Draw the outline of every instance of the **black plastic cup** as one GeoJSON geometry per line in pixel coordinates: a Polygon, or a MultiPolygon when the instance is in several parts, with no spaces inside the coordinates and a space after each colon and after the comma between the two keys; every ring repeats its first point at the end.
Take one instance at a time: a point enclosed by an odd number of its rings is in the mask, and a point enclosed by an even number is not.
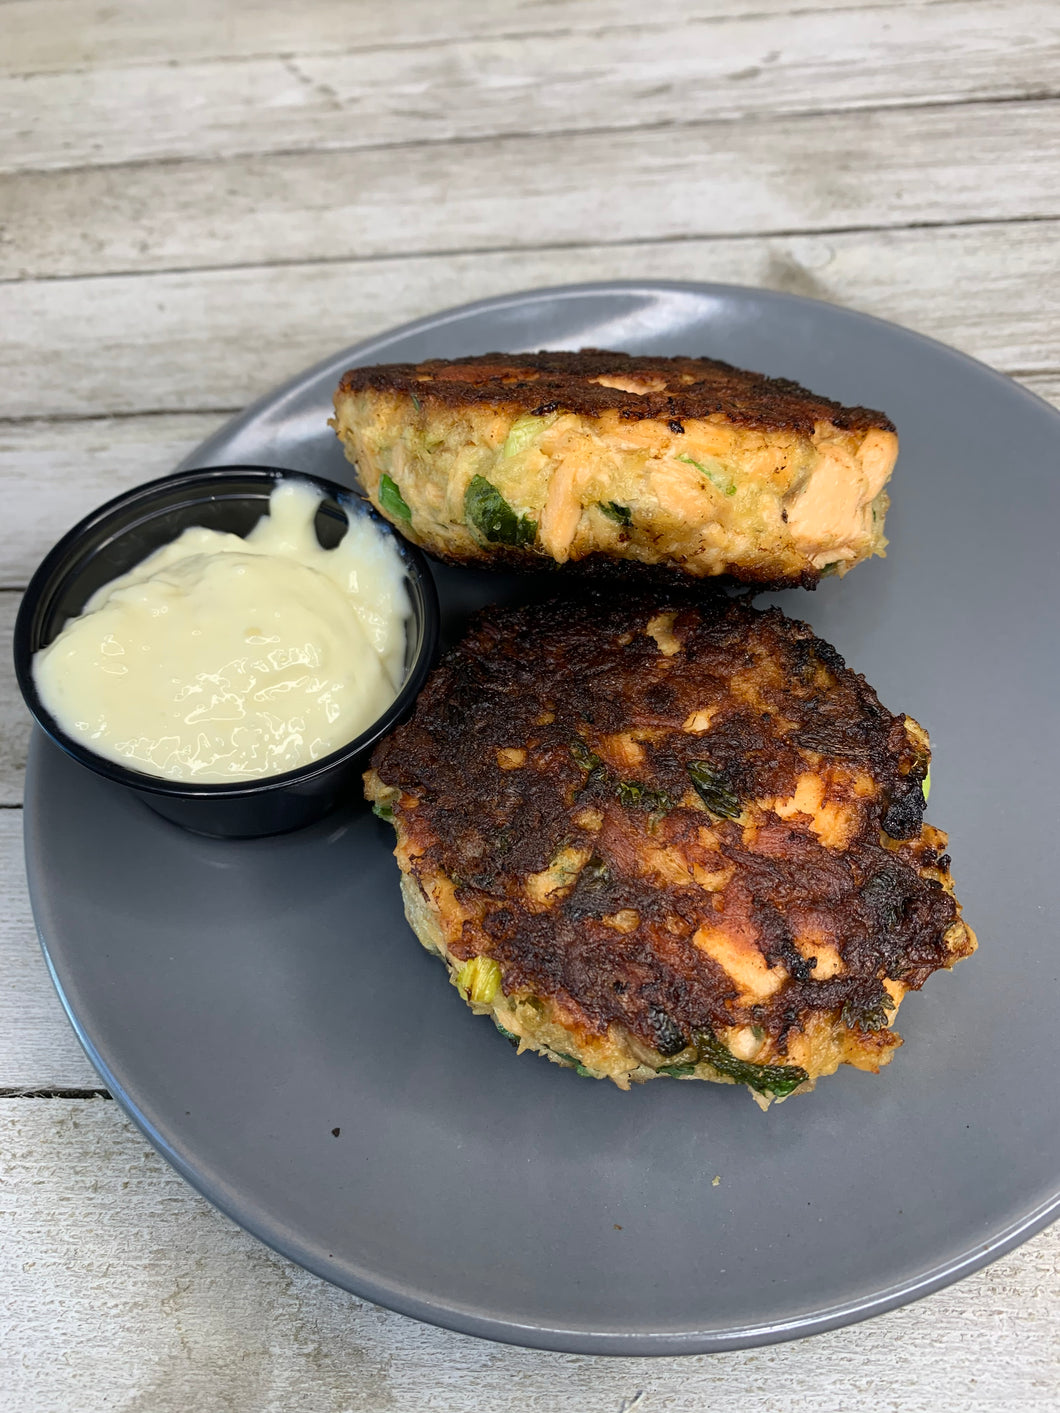
{"type": "Polygon", "coordinates": [[[69,756],[101,776],[136,793],[159,814],[193,832],[217,837],[244,838],[285,833],[315,821],[352,793],[360,796],[359,779],[373,746],[408,715],[438,654],[439,610],[435,585],[425,558],[353,491],[306,473],[248,466],[197,469],[147,483],[105,504],[74,527],[51,550],[33,576],[19,609],[14,636],[15,667],[20,689],[37,723],[69,756]],[[397,697],[380,717],[349,743],[318,761],[281,774],[229,784],[176,781],[147,774],[100,755],[68,735],[41,702],[32,675],[33,654],[53,641],[68,620],[78,615],[92,594],[194,525],[245,536],[267,511],[272,489],[285,478],[308,483],[324,497],[315,520],[318,538],[326,549],[338,544],[352,515],[367,515],[393,540],[404,563],[411,611],[407,624],[404,678],[397,697]]]}

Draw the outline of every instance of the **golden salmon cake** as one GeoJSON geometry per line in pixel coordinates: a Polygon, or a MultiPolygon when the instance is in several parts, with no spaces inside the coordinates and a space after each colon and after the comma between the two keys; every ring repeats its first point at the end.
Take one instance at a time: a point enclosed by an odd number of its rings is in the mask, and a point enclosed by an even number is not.
{"type": "Polygon", "coordinates": [[[877,1072],[901,1042],[891,1027],[904,994],[975,950],[954,893],[945,834],[922,821],[930,753],[927,735],[913,719],[884,709],[872,688],[805,624],[717,595],[695,603],[665,595],[647,603],[593,594],[582,600],[484,612],[436,670],[411,717],[375,750],[365,789],[377,813],[394,824],[407,919],[423,944],[443,960],[462,997],[520,1048],[621,1086],[663,1075],[744,1084],[762,1104],[811,1087],[842,1064],[877,1072]]]}
{"type": "Polygon", "coordinates": [[[899,449],[894,427],[884,414],[823,399],[795,384],[698,357],[639,357],[590,349],[355,368],[344,375],[335,396],[334,426],[371,502],[408,538],[446,561],[509,567],[647,565],[695,578],[724,575],[759,584],[813,586],[824,574],[841,574],[871,555],[884,553],[885,488],[899,449]]]}

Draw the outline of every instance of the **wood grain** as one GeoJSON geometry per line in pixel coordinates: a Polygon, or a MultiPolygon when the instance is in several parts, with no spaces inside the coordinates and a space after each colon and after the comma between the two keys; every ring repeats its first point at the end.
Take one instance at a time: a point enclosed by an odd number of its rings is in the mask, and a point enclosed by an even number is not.
{"type": "MultiPolygon", "coordinates": [[[[30,910],[22,857],[22,810],[0,807],[0,1035],[0,1089],[7,1092],[14,1090],[93,1089],[102,1083],[84,1055],[53,988],[42,956],[30,910]]],[[[0,1276],[0,1312],[3,1307],[3,1282],[0,1276]]],[[[0,1098],[0,1113],[5,1101],[0,1098]]]]}
{"type": "MultiPolygon", "coordinates": [[[[0,823],[5,822],[9,807],[21,803],[25,763],[31,720],[25,708],[15,679],[12,658],[12,634],[20,595],[9,592],[0,592],[0,710],[0,823]]],[[[21,875],[21,859],[14,865],[15,876],[21,875]]],[[[4,924],[0,902],[0,927],[4,924]]]]}
{"type": "MultiPolygon", "coordinates": [[[[153,160],[223,158],[280,151],[360,148],[521,134],[686,124],[739,116],[992,99],[1060,93],[1060,11],[1052,0],[1015,0],[1003,10],[967,0],[949,6],[793,12],[778,33],[777,16],[760,13],[704,23],[693,15],[596,29],[575,42],[558,42],[554,33],[511,38],[462,37],[445,46],[396,44],[371,52],[238,59],[229,62],[157,63],[117,70],[103,66],[70,73],[0,78],[0,129],[7,133],[0,164],[7,171],[137,163],[153,160]],[[947,49],[947,64],[938,64],[939,47],[947,49]]],[[[584,19],[585,3],[555,12],[555,20],[584,19]]]]}
{"type": "MultiPolygon", "coordinates": [[[[234,411],[339,348],[429,312],[493,294],[588,279],[682,279],[746,283],[824,299],[901,323],[961,348],[1003,371],[1028,374],[1060,370],[1060,326],[1047,292],[1055,278],[1060,222],[1023,223],[807,237],[637,243],[582,249],[538,249],[478,255],[305,263],[276,270],[263,268],[0,284],[0,418],[40,418],[179,411],[234,411]]],[[[27,462],[28,438],[0,425],[0,483],[8,487],[45,474],[51,430],[27,462]]],[[[21,556],[23,523],[8,535],[0,522],[3,555],[21,556]]],[[[100,449],[103,428],[85,430],[86,445],[100,449]]]]}
{"type": "Polygon", "coordinates": [[[859,1326],[784,1346],[692,1358],[632,1359],[549,1354],[500,1346],[420,1325],[327,1286],[255,1242],[210,1208],[153,1153],[112,1102],[51,1100],[0,1102],[0,1219],[6,1228],[0,1372],[10,1413],[69,1413],[70,1408],[119,1408],[125,1413],[232,1413],[288,1413],[295,1408],[320,1413],[479,1413],[486,1408],[523,1413],[679,1413],[753,1405],[763,1413],[879,1413],[880,1408],[916,1413],[1054,1409],[1060,1378],[1060,1229],[1055,1228],[953,1288],[859,1326]],[[925,1382],[925,1369],[946,1370],[946,1378],[925,1382]]]}
{"type": "MultiPolygon", "coordinates": [[[[10,509],[0,522],[0,589],[21,589],[50,546],[82,517],[112,497],[143,482],[166,474],[224,420],[215,413],[49,422],[34,420],[13,424],[0,424],[0,498],[10,509]]],[[[3,605],[12,596],[0,594],[0,615],[11,610],[3,605]]]]}
{"type": "Polygon", "coordinates": [[[1020,382],[1037,396],[1050,403],[1060,411],[1060,373],[1027,376],[1020,378],[1020,382]]]}
{"type": "MultiPolygon", "coordinates": [[[[5,45],[0,49],[0,70],[17,74],[163,62],[174,63],[259,56],[362,52],[393,46],[422,47],[466,42],[470,25],[466,0],[401,0],[386,6],[371,0],[313,0],[310,4],[292,5],[285,0],[256,0],[252,3],[227,3],[220,11],[215,0],[184,0],[178,10],[129,0],[4,0],[5,45]]],[[[578,0],[577,4],[557,4],[555,0],[494,0],[473,10],[473,26],[476,36],[521,38],[545,33],[558,41],[617,27],[643,26],[644,7],[640,0],[578,0]]],[[[658,24],[686,21],[714,24],[752,12],[786,24],[794,13],[875,9],[890,17],[930,7],[921,0],[752,0],[655,0],[650,13],[658,24]]]]}
{"type": "MultiPolygon", "coordinates": [[[[1060,8],[1051,0],[655,0],[501,0],[473,7],[464,0],[181,0],[0,0],[0,454],[0,807],[20,801],[28,724],[10,672],[9,639],[20,587],[54,538],[95,503],[172,466],[231,412],[333,350],[427,312],[495,293],[588,278],[730,280],[811,295],[904,323],[983,358],[1059,406],[1060,8]]],[[[5,1413],[377,1413],[687,1413],[751,1405],[765,1413],[1053,1412],[1060,1403],[1060,1226],[952,1289],[870,1323],[793,1345],[687,1360],[606,1360],[509,1349],[430,1329],[331,1289],[258,1245],[210,1209],[159,1160],[112,1102],[0,1098],[0,1401],[5,1413]]],[[[36,940],[22,876],[20,809],[0,808],[0,1093],[99,1087],[53,992],[36,940]]]]}
{"type": "Polygon", "coordinates": [[[247,158],[22,173],[0,177],[0,208],[6,211],[0,278],[14,279],[363,257],[656,240],[1060,217],[1060,104],[1038,101],[769,117],[624,133],[586,132],[343,152],[314,151],[247,158]]]}

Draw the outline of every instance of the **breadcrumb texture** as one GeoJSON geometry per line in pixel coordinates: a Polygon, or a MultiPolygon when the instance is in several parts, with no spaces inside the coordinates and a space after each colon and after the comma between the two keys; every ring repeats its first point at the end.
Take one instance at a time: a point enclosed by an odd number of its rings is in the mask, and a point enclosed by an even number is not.
{"type": "Polygon", "coordinates": [[[658,566],[696,578],[725,574],[750,583],[814,585],[824,573],[841,573],[884,548],[885,487],[898,455],[894,425],[882,413],[829,401],[797,385],[708,359],[650,357],[588,349],[356,368],[345,374],[335,395],[334,427],[372,503],[410,539],[444,560],[509,567],[576,564],[591,568],[617,563],[658,566]],[[484,492],[505,508],[500,517],[482,513],[484,492]]]}
{"type": "Polygon", "coordinates": [[[929,739],[915,720],[886,711],[869,685],[805,624],[722,597],[657,596],[649,603],[593,593],[577,604],[561,601],[484,613],[430,679],[413,716],[376,749],[366,780],[366,795],[395,827],[407,917],[423,943],[443,959],[472,1009],[490,1016],[515,1044],[620,1086],[661,1075],[745,1083],[762,1104],[813,1084],[843,1063],[876,1072],[901,1042],[891,1027],[901,997],[976,949],[954,894],[944,833],[922,822],[929,739]]]}

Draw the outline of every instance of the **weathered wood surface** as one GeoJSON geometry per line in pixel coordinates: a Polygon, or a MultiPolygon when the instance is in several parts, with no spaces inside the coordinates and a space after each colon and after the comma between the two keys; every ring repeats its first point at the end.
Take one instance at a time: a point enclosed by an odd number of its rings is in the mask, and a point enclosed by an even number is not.
{"type": "MultiPolygon", "coordinates": [[[[895,321],[961,348],[1004,372],[1025,375],[1060,371],[1060,322],[1053,288],[1060,245],[1060,221],[1031,221],[929,229],[854,232],[814,236],[639,242],[575,249],[535,249],[484,254],[295,263],[281,270],[264,266],[0,284],[0,419],[89,417],[146,412],[231,412],[334,351],[395,325],[447,306],[510,290],[601,278],[702,280],[759,285],[824,299],[895,321]]],[[[11,454],[13,430],[0,424],[0,476],[22,476],[23,450],[11,454]]],[[[99,428],[85,430],[86,445],[99,445],[99,428]]],[[[33,464],[36,475],[47,456],[40,454],[33,464]]],[[[0,541],[9,553],[2,519],[0,541]]]]}
{"type": "MultiPolygon", "coordinates": [[[[776,17],[762,12],[706,24],[692,12],[669,19],[644,11],[641,23],[598,28],[577,40],[545,31],[521,39],[466,37],[442,45],[394,43],[363,52],[323,53],[81,70],[0,78],[0,129],[7,132],[0,168],[8,171],[261,154],[280,150],[305,152],[594,129],[622,129],[760,114],[897,106],[910,99],[921,105],[1060,92],[1060,11],[1052,0],[1018,0],[1002,9],[967,1],[943,7],[884,6],[839,11],[795,10],[778,36],[776,17]],[[127,121],[131,107],[143,116],[134,126],[127,121]],[[937,62],[940,46],[947,50],[947,64],[937,62]]],[[[588,8],[583,4],[552,10],[552,25],[565,26],[588,8]]]]}
{"type": "Polygon", "coordinates": [[[878,1413],[882,1408],[914,1413],[1055,1409],[1060,1377],[1060,1229],[1054,1228],[960,1285],[871,1322],[795,1344],[723,1355],[658,1359],[609,1359],[523,1351],[437,1330],[374,1307],[314,1279],[243,1234],[196,1195],[152,1152],[111,1102],[51,1100],[0,1101],[0,1222],[5,1230],[0,1381],[10,1413],[69,1413],[70,1408],[112,1408],[124,1413],[337,1410],[347,1413],[470,1413],[509,1409],[516,1413],[686,1413],[752,1406],[764,1413],[878,1413]]]}
{"type": "MultiPolygon", "coordinates": [[[[225,419],[218,412],[89,418],[73,421],[27,421],[0,425],[0,500],[9,510],[0,523],[0,590],[21,589],[49,547],[81,518],[110,498],[138,484],[166,474],[225,419]]],[[[0,592],[0,636],[7,631],[11,595],[0,592]]],[[[0,803],[11,803],[4,792],[4,750],[2,739],[6,722],[0,721],[0,803]]],[[[0,703],[3,699],[4,675],[0,673],[0,703]]]]}
{"type": "MultiPolygon", "coordinates": [[[[0,826],[11,807],[21,804],[26,751],[30,730],[30,719],[22,701],[14,676],[11,651],[12,634],[19,598],[17,593],[0,592],[0,728],[0,826]]],[[[0,1067],[0,1086],[4,1084],[3,1071],[0,1067]]],[[[6,925],[0,917],[0,928],[6,925]]]]}
{"type": "Polygon", "coordinates": [[[1051,102],[1028,101],[807,114],[636,130],[636,137],[596,131],[347,151],[313,151],[231,158],[0,175],[0,208],[6,212],[0,255],[0,280],[346,258],[716,236],[1027,219],[1060,216],[1060,128],[1051,102]]]}
{"type": "MultiPolygon", "coordinates": [[[[101,1082],[85,1056],[53,990],[37,939],[31,914],[22,861],[22,811],[5,807],[0,810],[0,1062],[0,1092],[97,1089],[101,1082]]],[[[4,1307],[3,1264],[0,1260],[0,1325],[4,1307]]]]}
{"type": "MultiPolygon", "coordinates": [[[[154,5],[137,0],[0,0],[0,825],[0,1094],[94,1090],[99,1086],[52,991],[32,925],[21,864],[21,789],[28,724],[10,672],[9,639],[20,588],[55,536],[102,499],[170,468],[231,412],[333,350],[441,307],[514,289],[598,278],[722,280],[808,294],[891,319],[965,349],[1060,405],[1060,9],[1050,0],[672,0],[504,0],[472,8],[463,0],[233,0],[154,5]]],[[[0,1406],[6,1412],[345,1410],[695,1410],[753,1403],[765,1410],[1042,1410],[1060,1407],[1060,1227],[945,1293],[867,1324],[791,1346],[688,1360],[601,1360],[517,1351],[432,1330],[326,1287],[245,1237],[179,1182],[109,1101],[0,1097],[0,1406]]]]}
{"type": "MultiPolygon", "coordinates": [[[[409,47],[466,43],[470,35],[519,41],[544,33],[559,42],[621,27],[643,27],[645,12],[642,0],[580,0],[575,4],[557,4],[555,0],[493,0],[470,11],[465,0],[403,0],[387,7],[372,0],[313,0],[312,4],[292,5],[285,0],[256,0],[253,4],[217,6],[216,0],[185,0],[179,10],[128,0],[102,4],[95,0],[4,0],[5,45],[0,51],[0,71],[19,74],[159,62],[188,62],[264,56],[356,52],[363,53],[400,44],[409,47]]],[[[881,10],[886,17],[931,8],[940,0],[749,0],[658,0],[650,8],[655,23],[694,22],[710,25],[762,16],[787,24],[795,13],[881,10]]],[[[1028,46],[1035,41],[1028,29],[1022,36],[1028,46]]]]}

